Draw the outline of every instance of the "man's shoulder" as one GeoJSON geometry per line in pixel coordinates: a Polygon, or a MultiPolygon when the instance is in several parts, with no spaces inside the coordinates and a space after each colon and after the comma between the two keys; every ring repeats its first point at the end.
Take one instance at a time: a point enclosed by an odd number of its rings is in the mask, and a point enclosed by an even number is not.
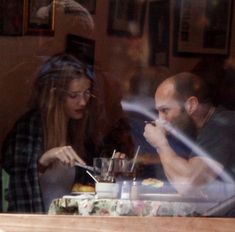
{"type": "Polygon", "coordinates": [[[222,126],[235,127],[235,111],[227,110],[228,109],[221,107],[219,107],[215,109],[215,112],[212,118],[211,122],[215,123],[222,126]]]}
{"type": "Polygon", "coordinates": [[[204,141],[206,140],[211,141],[213,137],[213,141],[226,138],[230,140],[232,140],[235,132],[235,113],[234,111],[230,111],[224,108],[220,107],[219,107],[217,108],[216,108],[213,114],[206,124],[204,126],[199,132],[197,139],[199,141],[203,140],[204,141]]]}
{"type": "Polygon", "coordinates": [[[231,110],[228,109],[222,106],[219,106],[215,108],[215,112],[219,115],[229,116],[233,115],[234,116],[235,115],[235,111],[231,110]]]}

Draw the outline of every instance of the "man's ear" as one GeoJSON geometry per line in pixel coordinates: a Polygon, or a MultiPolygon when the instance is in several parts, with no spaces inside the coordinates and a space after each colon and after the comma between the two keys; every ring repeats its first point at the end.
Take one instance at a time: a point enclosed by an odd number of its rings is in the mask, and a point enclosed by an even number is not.
{"type": "Polygon", "coordinates": [[[190,97],[186,100],[185,105],[186,112],[190,115],[191,115],[195,112],[197,108],[199,103],[197,97],[193,96],[190,97]]]}

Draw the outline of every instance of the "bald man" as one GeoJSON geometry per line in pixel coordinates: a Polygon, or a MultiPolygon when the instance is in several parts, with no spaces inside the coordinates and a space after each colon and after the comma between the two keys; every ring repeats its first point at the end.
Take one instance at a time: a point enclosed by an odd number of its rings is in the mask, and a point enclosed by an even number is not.
{"type": "Polygon", "coordinates": [[[155,106],[159,114],[159,118],[154,123],[150,123],[145,126],[144,136],[149,143],[157,150],[166,175],[169,180],[179,192],[185,194],[194,192],[213,180],[217,179],[226,170],[226,180],[233,182],[235,161],[235,112],[226,110],[220,107],[216,108],[212,105],[209,90],[206,85],[200,77],[193,74],[184,72],[169,78],[162,82],[157,89],[155,95],[155,106]],[[188,141],[193,141],[193,146],[190,153],[186,158],[179,155],[169,144],[167,136],[172,133],[176,137],[180,134],[180,139],[186,137],[188,141]],[[175,133],[176,129],[179,132],[175,133]]]}

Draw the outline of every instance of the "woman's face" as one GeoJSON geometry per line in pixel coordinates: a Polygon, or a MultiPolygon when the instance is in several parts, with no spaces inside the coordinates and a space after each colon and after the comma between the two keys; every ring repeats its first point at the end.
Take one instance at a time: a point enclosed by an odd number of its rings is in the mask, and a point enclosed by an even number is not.
{"type": "Polygon", "coordinates": [[[72,80],[69,85],[67,92],[66,90],[65,105],[65,109],[66,113],[70,119],[79,119],[83,118],[87,104],[91,96],[91,81],[88,79],[84,77],[81,78],[72,80]]]}

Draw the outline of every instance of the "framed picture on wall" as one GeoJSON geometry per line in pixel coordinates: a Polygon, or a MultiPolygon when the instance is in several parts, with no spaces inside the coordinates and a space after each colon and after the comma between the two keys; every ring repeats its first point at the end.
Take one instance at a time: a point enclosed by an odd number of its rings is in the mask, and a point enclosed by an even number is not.
{"type": "Polygon", "coordinates": [[[66,44],[66,52],[74,55],[82,62],[83,62],[92,66],[94,65],[95,55],[95,41],[90,39],[79,36],[73,34],[69,34],[67,35],[66,44]]]}
{"type": "Polygon", "coordinates": [[[54,27],[55,7],[55,0],[25,0],[25,17],[24,34],[29,35],[46,35],[50,36],[54,35],[54,27]]]}
{"type": "Polygon", "coordinates": [[[149,64],[153,66],[168,66],[169,64],[169,8],[170,8],[169,4],[169,0],[160,0],[158,1],[150,1],[149,4],[148,24],[149,28],[149,64]]]}
{"type": "Polygon", "coordinates": [[[138,37],[142,36],[143,31],[145,14],[146,8],[146,0],[110,0],[109,3],[109,8],[108,27],[107,31],[109,35],[123,36],[132,37],[138,37]]]}
{"type": "Polygon", "coordinates": [[[202,1],[188,0],[176,0],[175,13],[175,21],[174,44],[174,49],[175,55],[187,55],[191,56],[198,55],[214,55],[212,54],[228,56],[229,54],[229,50],[231,33],[231,29],[232,9],[233,0],[219,0],[215,1],[207,0],[202,1]]]}
{"type": "Polygon", "coordinates": [[[91,14],[95,14],[96,10],[96,0],[72,0],[74,1],[70,1],[65,7],[64,10],[66,14],[80,14],[81,12],[81,7],[83,7],[88,10],[89,13],[91,14]]]}
{"type": "Polygon", "coordinates": [[[0,0],[0,35],[9,35],[7,36],[16,35],[22,35],[23,33],[23,14],[24,4],[24,0],[0,0]]]}

